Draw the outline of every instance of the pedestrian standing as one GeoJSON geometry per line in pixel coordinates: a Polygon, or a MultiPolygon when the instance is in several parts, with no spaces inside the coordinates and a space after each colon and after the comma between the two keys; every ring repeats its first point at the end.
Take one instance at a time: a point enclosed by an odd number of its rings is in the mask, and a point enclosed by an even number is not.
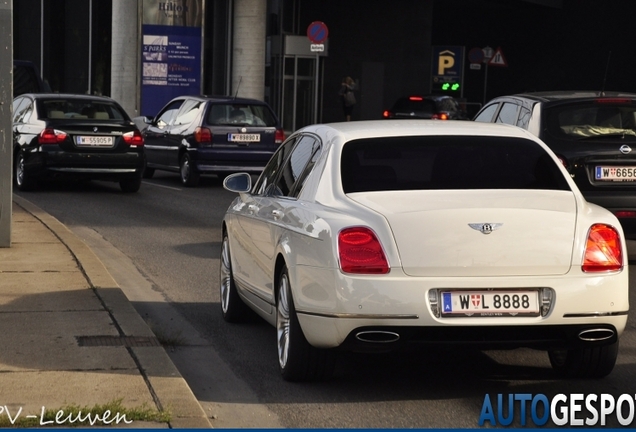
{"type": "Polygon", "coordinates": [[[356,105],[356,100],[354,92],[356,86],[355,82],[351,77],[347,76],[347,77],[343,79],[339,93],[341,100],[346,121],[351,121],[351,118],[354,106],[356,105]]]}

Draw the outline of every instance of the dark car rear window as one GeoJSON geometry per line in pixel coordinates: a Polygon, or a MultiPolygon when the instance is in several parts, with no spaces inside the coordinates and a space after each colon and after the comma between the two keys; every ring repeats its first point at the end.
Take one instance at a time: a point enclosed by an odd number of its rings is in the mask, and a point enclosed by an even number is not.
{"type": "Polygon", "coordinates": [[[516,138],[467,136],[463,137],[427,136],[423,137],[399,137],[355,140],[344,144],[341,162],[342,185],[345,193],[388,190],[449,189],[530,189],[571,190],[558,166],[543,148],[530,140],[516,138]]]}
{"type": "Polygon", "coordinates": [[[411,112],[415,111],[423,113],[427,113],[431,114],[436,112],[436,105],[434,101],[429,99],[415,100],[405,98],[397,101],[394,106],[392,110],[397,113],[402,112],[411,112]]]}
{"type": "Polygon", "coordinates": [[[594,101],[555,106],[547,109],[545,113],[547,122],[547,127],[550,134],[564,138],[568,137],[573,139],[613,135],[621,135],[636,137],[636,105],[632,105],[630,101],[626,103],[617,100],[613,102],[594,102],[594,101]]]}
{"type": "Polygon", "coordinates": [[[212,126],[231,125],[253,126],[272,127],[277,126],[277,120],[270,108],[266,105],[254,104],[212,104],[207,116],[207,124],[212,126]]]}
{"type": "Polygon", "coordinates": [[[37,103],[39,119],[58,119],[101,120],[128,120],[127,116],[117,105],[105,101],[101,101],[86,99],[70,99],[57,98],[53,99],[39,99],[37,103]]]}

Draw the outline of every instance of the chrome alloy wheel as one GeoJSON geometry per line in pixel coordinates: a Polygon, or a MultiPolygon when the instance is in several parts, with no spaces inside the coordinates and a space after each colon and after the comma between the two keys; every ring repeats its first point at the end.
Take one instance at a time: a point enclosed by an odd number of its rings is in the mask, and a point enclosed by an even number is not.
{"type": "Polygon", "coordinates": [[[18,186],[22,186],[24,183],[24,158],[21,154],[20,156],[19,154],[16,166],[16,181],[18,186]]]}
{"type": "Polygon", "coordinates": [[[181,177],[183,182],[187,182],[191,175],[190,173],[191,169],[190,165],[190,161],[188,157],[185,157],[181,165],[181,177]]]}
{"type": "Polygon", "coordinates": [[[279,284],[279,297],[277,305],[277,320],[276,318],[278,356],[280,367],[285,368],[287,364],[289,352],[290,340],[290,324],[291,320],[290,315],[289,292],[289,281],[286,273],[282,273],[279,284]]]}
{"type": "Polygon", "coordinates": [[[231,266],[229,250],[229,241],[226,235],[223,240],[220,262],[220,290],[221,304],[223,313],[227,313],[230,301],[231,279],[231,266]]]}

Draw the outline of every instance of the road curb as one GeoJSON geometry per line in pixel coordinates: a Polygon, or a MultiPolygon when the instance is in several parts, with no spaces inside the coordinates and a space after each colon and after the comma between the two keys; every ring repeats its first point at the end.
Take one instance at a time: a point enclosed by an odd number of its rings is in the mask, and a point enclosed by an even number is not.
{"type": "MultiPolygon", "coordinates": [[[[137,312],[109,272],[92,250],[79,238],[62,223],[29,201],[14,194],[13,201],[45,225],[68,249],[98,297],[110,314],[121,336],[154,338],[154,333],[137,312]]],[[[162,346],[146,347],[132,347],[128,348],[129,353],[137,365],[158,407],[171,412],[170,428],[213,428],[200,404],[162,346]]]]}

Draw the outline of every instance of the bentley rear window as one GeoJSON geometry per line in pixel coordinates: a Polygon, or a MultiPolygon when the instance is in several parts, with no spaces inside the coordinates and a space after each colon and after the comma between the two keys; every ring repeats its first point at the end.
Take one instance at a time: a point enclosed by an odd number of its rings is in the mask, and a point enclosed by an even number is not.
{"type": "Polygon", "coordinates": [[[341,162],[342,183],[345,193],[394,190],[440,189],[529,189],[571,190],[558,166],[543,148],[533,141],[519,138],[463,136],[426,136],[422,137],[396,137],[355,140],[344,144],[341,162]]]}

